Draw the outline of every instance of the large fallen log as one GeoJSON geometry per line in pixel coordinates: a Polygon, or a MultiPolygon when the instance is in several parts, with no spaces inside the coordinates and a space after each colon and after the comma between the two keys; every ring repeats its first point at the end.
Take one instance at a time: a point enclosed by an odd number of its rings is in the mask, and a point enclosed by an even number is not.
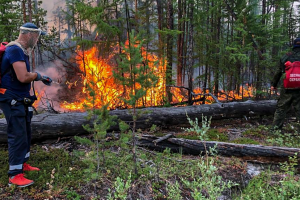
{"type": "MultiPolygon", "coordinates": [[[[266,100],[264,101],[250,101],[242,102],[220,103],[213,104],[181,107],[146,108],[138,109],[139,115],[137,122],[137,128],[142,129],[146,129],[154,125],[164,128],[166,128],[177,125],[182,126],[180,125],[188,124],[187,115],[192,119],[198,118],[200,122],[202,116],[212,116],[212,119],[226,119],[224,118],[264,115],[273,115],[276,105],[276,100],[266,100]]],[[[45,113],[33,116],[32,123],[33,134],[32,136],[33,140],[39,140],[84,134],[88,133],[82,127],[83,124],[91,124],[91,121],[86,120],[87,113],[80,113],[67,113],[55,114],[45,113]]],[[[132,124],[132,110],[114,110],[109,112],[112,115],[116,115],[118,120],[122,120],[129,124],[132,124]]],[[[6,142],[6,123],[5,119],[0,119],[0,143],[6,142]]],[[[117,125],[110,128],[110,131],[116,131],[119,129],[117,125]]]]}
{"type": "Polygon", "coordinates": [[[173,152],[194,155],[204,155],[207,153],[209,156],[211,149],[215,149],[218,155],[227,156],[232,156],[239,157],[245,160],[263,163],[277,163],[281,162],[288,161],[289,157],[294,157],[297,152],[298,161],[300,157],[299,151],[300,153],[300,148],[292,148],[272,146],[250,145],[230,143],[211,141],[190,140],[188,139],[170,137],[170,135],[166,135],[169,137],[162,138],[157,137],[150,135],[143,135],[137,138],[137,145],[141,147],[146,147],[153,150],[162,151],[168,148],[173,152]]]}

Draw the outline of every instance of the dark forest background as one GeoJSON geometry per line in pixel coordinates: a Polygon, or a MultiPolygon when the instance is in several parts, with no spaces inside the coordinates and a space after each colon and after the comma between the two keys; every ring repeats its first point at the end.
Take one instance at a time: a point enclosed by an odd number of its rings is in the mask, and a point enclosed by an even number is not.
{"type": "Polygon", "coordinates": [[[297,37],[299,30],[299,2],[291,0],[164,0],[101,0],[93,1],[65,0],[64,5],[53,10],[54,26],[48,26],[45,17],[47,11],[41,8],[42,2],[37,0],[0,0],[0,40],[5,41],[16,40],[18,33],[18,28],[25,22],[33,22],[43,29],[47,30],[48,35],[41,39],[31,58],[33,67],[44,65],[48,62],[59,59],[68,71],[85,74],[72,59],[79,46],[81,50],[88,50],[95,45],[104,58],[112,53],[117,54],[122,52],[121,44],[126,42],[128,34],[133,30],[141,35],[146,51],[157,55],[160,60],[166,62],[166,76],[164,76],[167,85],[183,86],[192,91],[196,87],[218,95],[219,91],[235,91],[238,95],[241,91],[240,87],[253,86],[256,98],[264,98],[269,91],[270,81],[275,70],[278,66],[280,57],[290,50],[293,40],[297,37]]]}

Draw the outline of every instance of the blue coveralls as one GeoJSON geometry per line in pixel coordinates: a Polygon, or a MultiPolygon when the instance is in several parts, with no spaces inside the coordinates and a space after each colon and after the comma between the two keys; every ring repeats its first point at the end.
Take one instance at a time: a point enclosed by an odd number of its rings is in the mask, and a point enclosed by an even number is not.
{"type": "Polygon", "coordinates": [[[28,72],[30,71],[29,56],[25,54],[21,48],[15,45],[12,46],[8,46],[3,56],[1,68],[1,74],[5,74],[4,75],[1,80],[0,99],[0,106],[5,116],[7,123],[8,148],[9,156],[9,168],[8,175],[13,176],[18,174],[23,173],[23,164],[28,160],[30,155],[31,135],[31,121],[33,110],[30,104],[24,104],[24,98],[28,98],[34,100],[34,97],[30,96],[31,83],[21,83],[16,77],[15,73],[13,69],[12,64],[18,61],[26,62],[26,67],[28,72]]]}

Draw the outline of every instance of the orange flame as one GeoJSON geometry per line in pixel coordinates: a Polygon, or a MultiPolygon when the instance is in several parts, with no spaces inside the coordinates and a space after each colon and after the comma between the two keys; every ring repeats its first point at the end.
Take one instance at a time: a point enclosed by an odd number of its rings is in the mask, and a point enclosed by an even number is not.
{"type": "MultiPolygon", "coordinates": [[[[238,94],[237,91],[222,91],[224,90],[219,91],[217,95],[216,96],[212,94],[207,91],[203,91],[203,90],[199,88],[195,88],[192,93],[192,100],[194,105],[198,105],[203,103],[204,100],[206,104],[216,103],[216,99],[219,101],[224,102],[240,100],[242,100],[245,98],[250,98],[254,96],[254,88],[250,86],[246,85],[247,86],[240,86],[238,94]]],[[[172,102],[175,103],[183,102],[187,103],[189,99],[188,98],[188,90],[174,87],[170,90],[173,95],[172,102]]]]}
{"type": "MultiPolygon", "coordinates": [[[[61,105],[62,108],[68,110],[83,110],[85,105],[97,107],[98,108],[106,104],[108,104],[109,109],[122,108],[126,107],[125,103],[121,99],[120,97],[126,98],[126,93],[123,91],[126,91],[127,87],[116,84],[115,80],[114,80],[112,71],[114,67],[108,64],[111,58],[105,59],[100,56],[95,46],[89,50],[84,52],[80,51],[76,57],[77,63],[80,69],[83,73],[82,77],[82,81],[84,86],[81,93],[75,97],[75,101],[71,103],[67,102],[63,102],[61,105]],[[86,88],[90,85],[95,93],[94,101],[92,101],[91,96],[86,88]]],[[[146,52],[145,50],[142,50],[142,54],[144,61],[148,64],[151,69],[155,69],[154,73],[159,77],[159,81],[155,88],[152,88],[148,91],[146,96],[139,102],[138,101],[138,106],[148,106],[163,105],[163,97],[165,85],[163,77],[165,73],[165,63],[160,61],[157,68],[156,64],[158,60],[157,56],[146,52]]],[[[72,82],[67,84],[73,84],[72,82]]]]}
{"type": "MultiPolygon", "coordinates": [[[[110,58],[105,59],[100,56],[96,46],[86,51],[78,51],[78,55],[76,57],[77,63],[82,73],[81,80],[83,84],[82,92],[74,96],[75,102],[63,102],[60,106],[64,109],[70,111],[80,111],[84,110],[85,105],[92,106],[98,108],[108,103],[108,109],[124,108],[128,107],[119,97],[128,98],[128,94],[125,92],[129,89],[128,87],[116,84],[113,75],[114,66],[110,65],[110,58]],[[90,85],[95,93],[94,99],[93,100],[87,89],[88,85],[90,85]]],[[[138,107],[160,106],[164,104],[166,89],[165,77],[166,71],[166,61],[163,59],[159,60],[157,56],[148,52],[142,47],[142,55],[146,64],[152,69],[154,69],[154,74],[159,77],[157,85],[149,90],[147,92],[146,96],[138,102],[138,107]]],[[[217,97],[219,101],[240,100],[244,97],[253,97],[253,88],[247,86],[243,87],[240,87],[239,95],[232,91],[228,92],[220,91],[217,97]]],[[[188,95],[187,90],[174,87],[171,88],[172,98],[172,103],[175,103],[188,101],[188,95]]],[[[205,96],[205,103],[214,103],[215,99],[211,96],[207,95],[207,91],[202,91],[199,87],[193,90],[194,97],[193,95],[194,104],[201,104],[203,101],[198,100],[205,96]]],[[[67,83],[70,87],[77,84],[77,82],[72,83],[67,83]]]]}

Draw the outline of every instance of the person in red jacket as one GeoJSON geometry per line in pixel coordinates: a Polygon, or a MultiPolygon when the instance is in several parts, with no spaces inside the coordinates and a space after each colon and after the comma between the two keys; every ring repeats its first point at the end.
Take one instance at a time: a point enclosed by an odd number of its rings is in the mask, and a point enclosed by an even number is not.
{"type": "MultiPolygon", "coordinates": [[[[281,89],[280,92],[280,96],[277,103],[276,110],[274,115],[273,124],[273,129],[276,130],[281,130],[283,126],[287,111],[290,110],[291,106],[293,105],[298,122],[300,119],[300,89],[298,88],[293,89],[289,88],[284,88],[284,86],[282,82],[280,85],[281,89]]],[[[280,60],[279,68],[277,70],[271,83],[271,90],[277,90],[278,84],[279,84],[282,77],[285,73],[285,65],[288,61],[292,63],[296,61],[300,61],[300,38],[296,38],[293,43],[293,45],[292,52],[290,52],[283,56],[280,60]]]]}

